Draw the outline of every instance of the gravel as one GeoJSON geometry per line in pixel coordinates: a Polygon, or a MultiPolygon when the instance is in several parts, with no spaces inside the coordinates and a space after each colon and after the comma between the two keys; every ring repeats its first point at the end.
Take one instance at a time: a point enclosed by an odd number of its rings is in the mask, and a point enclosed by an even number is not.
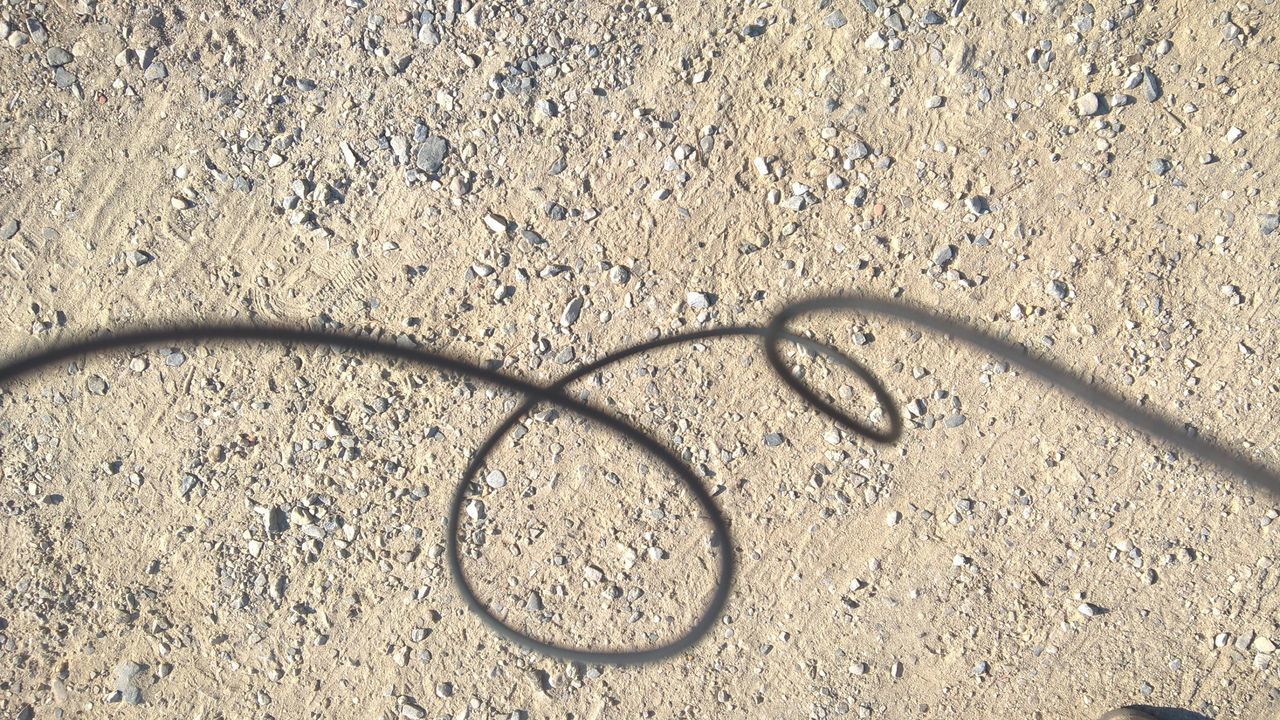
{"type": "MultiPolygon", "coordinates": [[[[131,326],[199,320],[310,324],[473,358],[541,384],[631,342],[761,320],[786,301],[827,293],[864,293],[939,309],[1162,409],[1176,425],[1225,436],[1266,460],[1276,211],[1268,6],[1151,9],[1134,2],[1003,6],[870,1],[700,9],[691,5],[341,1],[208,8],[71,1],[11,3],[0,14],[6,80],[0,231],[12,353],[131,326]]],[[[841,348],[876,372],[905,416],[902,442],[884,446],[832,425],[769,376],[757,339],[714,339],[645,354],[578,379],[568,391],[651,432],[690,466],[734,522],[741,577],[711,639],[680,660],[678,682],[645,683],[654,669],[570,664],[523,650],[476,624],[451,588],[441,511],[474,443],[524,398],[481,382],[328,348],[204,345],[140,348],[66,363],[0,392],[5,543],[0,662],[9,659],[0,717],[78,712],[107,702],[193,709],[210,696],[227,717],[291,717],[352,702],[373,717],[533,717],[540,706],[635,716],[1022,717],[1073,704],[1103,710],[1137,698],[1214,717],[1258,716],[1280,666],[1267,541],[1280,509],[1249,485],[1074,403],[1011,365],[912,325],[854,313],[797,318],[790,329],[841,348]],[[1089,657],[1125,656],[1125,670],[1094,684],[1089,657]],[[1022,668],[1054,662],[1032,699],[1018,691],[1022,668]],[[157,662],[115,683],[114,662],[157,662]],[[333,683],[356,664],[365,693],[333,683]],[[1230,684],[1194,682],[1210,667],[1230,684]]],[[[659,466],[577,415],[541,405],[511,429],[468,492],[459,541],[468,578],[503,623],[578,647],[647,647],[689,626],[717,568],[698,512],[659,466]]],[[[787,345],[783,361],[804,383],[869,424],[887,423],[858,376],[787,345]]]]}

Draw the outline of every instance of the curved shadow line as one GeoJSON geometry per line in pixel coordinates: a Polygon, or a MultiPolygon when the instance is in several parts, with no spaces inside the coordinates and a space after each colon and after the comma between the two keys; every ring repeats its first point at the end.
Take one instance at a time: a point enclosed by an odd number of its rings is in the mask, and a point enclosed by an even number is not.
{"type": "MultiPolygon", "coordinates": [[[[492,613],[489,607],[478,599],[461,565],[458,542],[460,512],[470,480],[475,477],[500,440],[542,400],[530,394],[530,399],[506,418],[476,450],[451,499],[446,544],[451,574],[459,591],[472,611],[494,631],[512,641],[541,652],[580,662],[626,665],[650,662],[672,656],[694,645],[709,631],[720,614],[732,588],[733,552],[727,527],[722,534],[718,529],[724,520],[713,499],[695,478],[685,482],[709,511],[717,531],[722,560],[719,582],[709,605],[716,612],[706,614],[681,637],[657,649],[642,651],[592,651],[566,648],[538,640],[509,626],[492,613]]],[[[624,359],[660,348],[706,339],[748,336],[768,337],[768,329],[751,326],[729,326],[659,338],[618,350],[567,374],[545,389],[560,393],[568,384],[624,359]]],[[[777,336],[835,360],[858,373],[868,384],[895,421],[893,433],[900,433],[901,426],[887,392],[875,377],[855,361],[837,350],[780,329],[777,336]]],[[[834,406],[830,411],[822,410],[836,420],[853,425],[858,424],[834,406]]],[[[687,477],[693,478],[692,471],[686,467],[687,477]]]]}
{"type": "Polygon", "coordinates": [[[473,460],[466,474],[458,481],[449,510],[449,555],[454,581],[470,608],[491,628],[526,647],[569,659],[595,663],[634,664],[653,662],[682,652],[706,634],[722,611],[736,570],[727,523],[715,502],[690,469],[667,448],[624,421],[564,394],[556,386],[544,387],[446,355],[401,346],[361,336],[274,326],[244,325],[209,325],[150,329],[118,333],[60,346],[17,359],[0,368],[0,385],[57,362],[119,348],[215,340],[234,342],[263,341],[284,344],[339,346],[376,355],[384,355],[472,377],[527,395],[535,401],[554,403],[578,415],[601,422],[616,433],[637,443],[668,466],[690,491],[706,513],[719,544],[722,548],[716,590],[691,630],[666,645],[639,651],[596,652],[552,645],[517,632],[497,621],[465,582],[457,556],[458,521],[468,484],[480,466],[473,460]]]}
{"type": "Polygon", "coordinates": [[[828,295],[795,302],[784,307],[769,321],[769,338],[781,332],[788,321],[801,316],[828,311],[859,311],[895,317],[962,340],[971,345],[1011,361],[1039,378],[1120,419],[1169,444],[1186,449],[1223,469],[1280,496],[1280,474],[1265,466],[1243,458],[1217,441],[1190,434],[1159,415],[1139,409],[1121,397],[1089,384],[1060,364],[1028,355],[1025,349],[981,332],[963,323],[908,304],[868,297],[828,295]]]}
{"type": "Polygon", "coordinates": [[[448,510],[447,555],[453,582],[471,611],[494,632],[519,645],[551,656],[588,663],[635,665],[663,660],[687,650],[708,634],[727,602],[736,570],[729,526],[714,499],[689,468],[666,447],[624,420],[565,394],[566,385],[621,360],[656,349],[697,340],[741,336],[761,337],[770,366],[789,387],[823,414],[873,442],[890,443],[901,437],[903,425],[900,413],[881,381],[862,365],[838,350],[786,331],[786,323],[801,316],[828,311],[859,311],[896,317],[953,337],[1016,363],[1037,376],[1147,432],[1151,436],[1184,448],[1266,489],[1280,494],[1280,476],[1264,466],[1242,459],[1218,443],[1187,435],[1167,420],[1134,407],[1120,397],[1088,385],[1059,364],[1026,356],[1025,350],[956,321],[904,303],[866,297],[831,295],[790,303],[779,310],[766,326],[730,326],[669,336],[626,347],[576,369],[544,387],[455,357],[349,334],[264,325],[182,326],[125,332],[59,346],[19,358],[0,368],[0,385],[59,361],[123,347],[212,340],[344,347],[350,350],[391,357],[471,377],[526,395],[526,402],[508,416],[477,449],[455,487],[448,510]],[[721,553],[716,586],[711,598],[690,630],[666,644],[642,650],[598,651],[567,647],[540,641],[505,624],[477,597],[462,568],[458,540],[462,509],[473,479],[501,439],[539,403],[551,403],[583,417],[599,421],[615,433],[637,443],[668,466],[705,511],[721,553]],[[884,430],[860,422],[808,388],[787,370],[778,347],[781,340],[798,344],[851,370],[870,387],[890,425],[884,430]]]}

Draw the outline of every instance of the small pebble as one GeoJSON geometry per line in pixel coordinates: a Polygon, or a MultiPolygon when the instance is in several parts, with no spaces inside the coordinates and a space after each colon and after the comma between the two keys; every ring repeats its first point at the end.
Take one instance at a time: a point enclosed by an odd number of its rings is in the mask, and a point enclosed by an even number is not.
{"type": "Polygon", "coordinates": [[[702,292],[688,292],[686,295],[686,303],[692,308],[696,310],[701,310],[709,308],[715,303],[717,298],[714,294],[702,292]]]}
{"type": "Polygon", "coordinates": [[[448,152],[449,146],[448,142],[445,138],[438,136],[429,136],[416,147],[414,161],[417,169],[432,175],[438,175],[443,168],[445,158],[448,152]]]}
{"type": "Polygon", "coordinates": [[[1096,93],[1086,93],[1077,99],[1076,104],[1077,113],[1082,116],[1095,116],[1104,114],[1105,110],[1105,102],[1103,98],[1096,93]]]}
{"type": "Polygon", "coordinates": [[[508,221],[503,217],[490,212],[483,215],[483,221],[486,227],[494,233],[503,234],[508,231],[508,221]]]}
{"type": "Polygon", "coordinates": [[[46,53],[46,59],[50,67],[59,67],[72,62],[74,58],[70,52],[62,48],[56,47],[50,47],[46,53]]]}
{"type": "Polygon", "coordinates": [[[159,60],[154,60],[147,68],[144,72],[144,78],[148,81],[154,82],[166,79],[168,75],[167,67],[163,61],[159,60]]]}
{"type": "Polygon", "coordinates": [[[1060,301],[1066,300],[1069,292],[1067,285],[1059,280],[1052,280],[1045,285],[1045,293],[1060,301]]]}
{"type": "Polygon", "coordinates": [[[1152,71],[1148,67],[1143,72],[1142,88],[1145,99],[1149,102],[1154,102],[1160,98],[1162,94],[1162,84],[1152,71]]]}
{"type": "MultiPolygon", "coordinates": [[[[1280,226],[1280,214],[1273,213],[1269,214],[1261,214],[1259,217],[1259,225],[1260,231],[1263,236],[1268,236],[1274,233],[1280,226]]],[[[4,235],[1,231],[0,235],[4,235]]]]}

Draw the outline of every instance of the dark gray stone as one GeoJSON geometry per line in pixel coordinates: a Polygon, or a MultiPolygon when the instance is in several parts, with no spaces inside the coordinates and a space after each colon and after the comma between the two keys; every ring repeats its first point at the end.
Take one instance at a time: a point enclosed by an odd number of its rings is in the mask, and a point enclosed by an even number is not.
{"type": "Polygon", "coordinates": [[[443,163],[449,148],[448,142],[445,138],[437,136],[430,136],[418,146],[416,152],[415,163],[418,169],[431,174],[439,174],[443,167],[443,163]]]}

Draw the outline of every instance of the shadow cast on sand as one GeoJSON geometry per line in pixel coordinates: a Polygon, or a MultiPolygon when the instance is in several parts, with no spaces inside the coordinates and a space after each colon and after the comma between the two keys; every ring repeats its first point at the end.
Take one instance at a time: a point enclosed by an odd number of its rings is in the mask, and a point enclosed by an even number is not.
{"type": "Polygon", "coordinates": [[[1135,708],[1150,714],[1157,720],[1213,720],[1207,716],[1200,713],[1179,708],[1138,705],[1135,708]]]}

